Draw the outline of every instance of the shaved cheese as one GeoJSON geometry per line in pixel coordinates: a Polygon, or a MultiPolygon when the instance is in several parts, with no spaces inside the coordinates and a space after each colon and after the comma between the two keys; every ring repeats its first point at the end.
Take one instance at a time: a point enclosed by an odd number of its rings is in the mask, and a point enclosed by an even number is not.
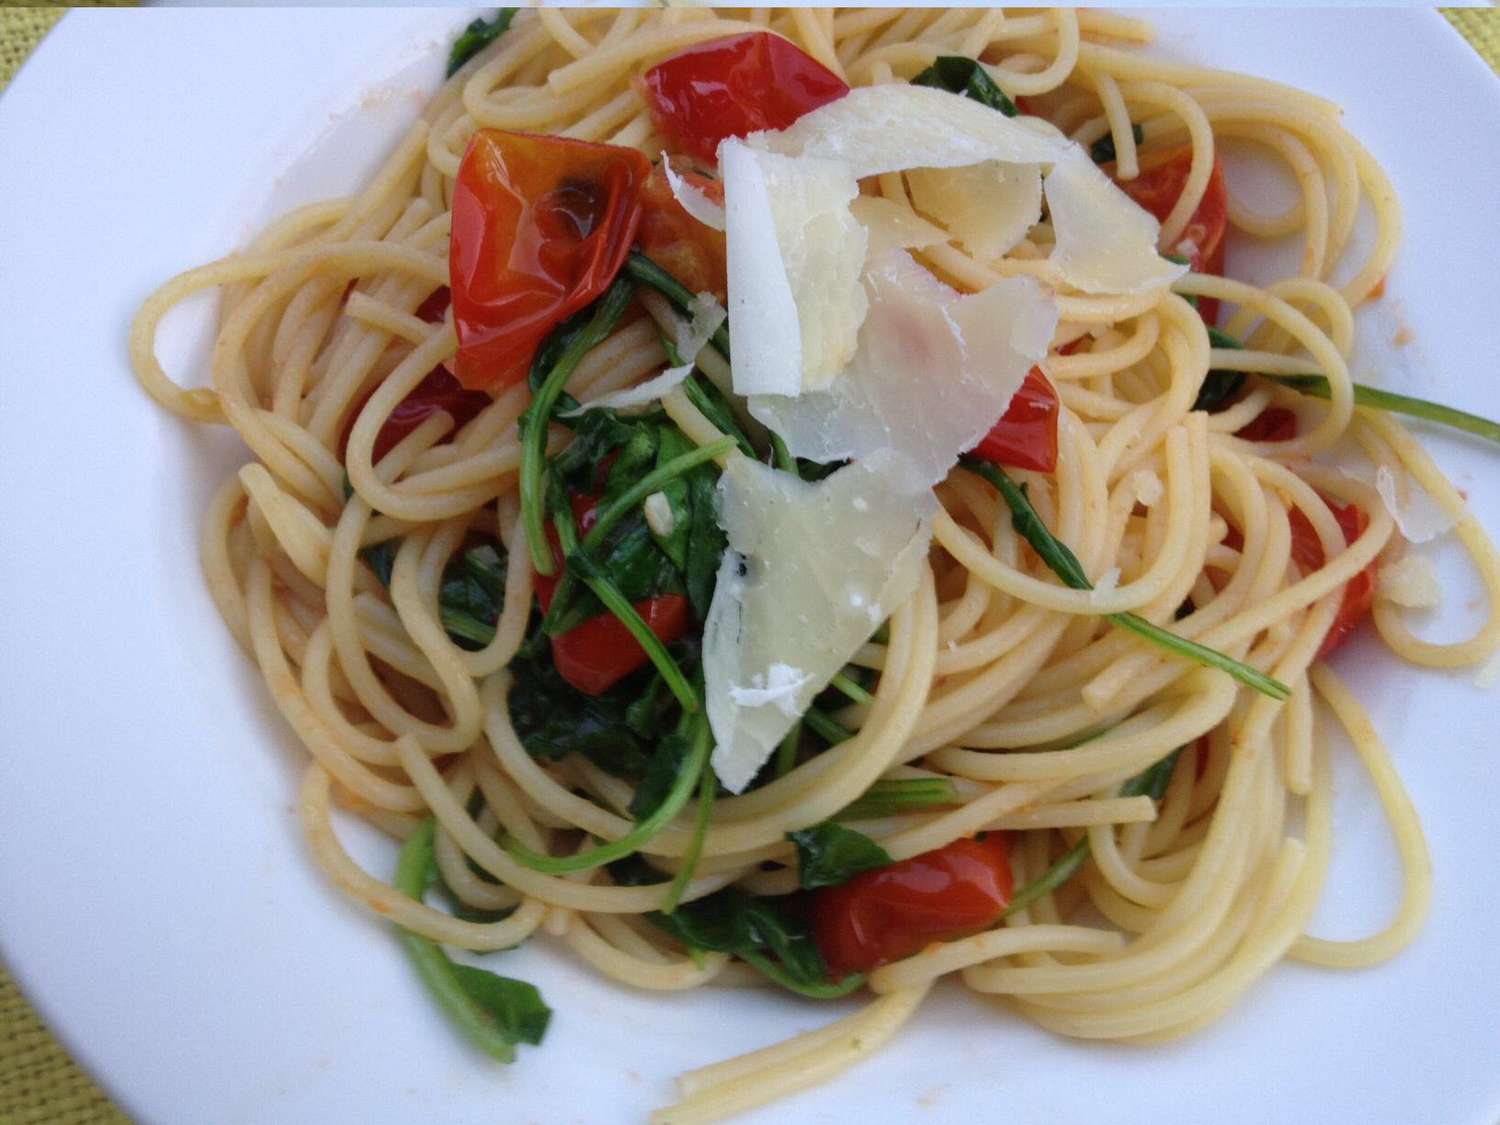
{"type": "Polygon", "coordinates": [[[653,534],[663,538],[671,536],[676,527],[675,518],[669,498],[663,492],[657,491],[648,495],[642,505],[643,515],[646,523],[653,534]]]}
{"type": "Polygon", "coordinates": [[[1413,486],[1408,478],[1398,482],[1390,467],[1380,465],[1375,474],[1375,487],[1384,505],[1405,538],[1412,543],[1424,543],[1446,533],[1454,527],[1457,521],[1423,489],[1413,486]]]}
{"type": "Polygon", "coordinates": [[[1407,608],[1435,608],[1440,604],[1442,592],[1432,560],[1421,555],[1408,555],[1380,568],[1376,596],[1407,608]]]}
{"type": "Polygon", "coordinates": [[[720,479],[721,521],[729,540],[705,627],[703,656],[707,712],[716,742],[711,761],[719,778],[731,792],[742,792],[794,723],[873,631],[916,588],[938,502],[929,490],[914,495],[904,487],[912,472],[897,453],[886,452],[841,469],[814,484],[746,458],[733,458],[720,479]]]}
{"type": "Polygon", "coordinates": [[[858,278],[865,258],[866,234],[848,209],[858,190],[849,168],[829,161],[801,160],[756,151],[733,139],[722,142],[719,152],[725,191],[730,326],[736,343],[733,371],[734,390],[740,394],[799,394],[804,388],[825,387],[852,356],[866,301],[858,278]]]}
{"type": "Polygon", "coordinates": [[[997,259],[1016,246],[1041,216],[1042,181],[1039,167],[990,161],[961,168],[917,168],[905,174],[916,207],[941,225],[974,255],[985,260],[997,259]]]}
{"type": "Polygon", "coordinates": [[[1137,503],[1147,508],[1154,506],[1162,498],[1164,487],[1162,480],[1154,471],[1142,469],[1131,474],[1130,487],[1137,503]]]}
{"type": "Polygon", "coordinates": [[[689,318],[674,317],[673,345],[682,362],[691,364],[713,335],[724,322],[727,314],[710,292],[696,294],[690,301],[688,306],[689,318]]]}
{"type": "Polygon", "coordinates": [[[822,462],[867,458],[884,449],[900,452],[912,474],[907,486],[914,491],[941,481],[960,453],[976,444],[1002,414],[1030,366],[1045,356],[1058,317],[1055,301],[1035,279],[1020,277],[1003,279],[980,293],[964,296],[940,282],[905,253],[894,250],[869,266],[865,282],[871,305],[852,364],[825,391],[805,393],[798,397],[756,396],[749,401],[751,414],[779,434],[793,454],[822,462]]]}
{"type": "Polygon", "coordinates": [[[674,197],[688,214],[710,228],[719,231],[725,230],[725,211],[723,206],[715,202],[703,191],[676,173],[671,166],[669,157],[663,152],[662,157],[663,169],[674,197]]]}
{"type": "Polygon", "coordinates": [[[914,168],[952,168],[995,160],[1016,164],[1049,164],[1063,159],[1078,148],[1059,135],[1039,130],[963,96],[928,87],[895,83],[852,89],[848,95],[813,110],[783,131],[752,134],[747,142],[770,152],[842,161],[857,178],[914,168]]]}
{"type": "Polygon", "coordinates": [[[866,229],[868,238],[867,261],[872,260],[893,249],[918,249],[947,242],[950,236],[944,230],[891,199],[877,196],[859,196],[851,205],[851,213],[866,229]]]}
{"type": "Polygon", "coordinates": [[[1067,283],[1086,293],[1135,293],[1168,284],[1186,272],[1187,267],[1161,258],[1155,247],[1160,228],[1155,218],[1132,201],[1079,149],[1053,167],[1045,181],[1045,194],[1056,241],[1050,259],[1067,283]]]}
{"type": "Polygon", "coordinates": [[[581,404],[573,408],[556,412],[559,417],[573,417],[593,409],[610,409],[618,411],[626,411],[647,407],[659,400],[683,382],[692,369],[692,364],[688,363],[663,371],[658,375],[641,383],[581,404]]]}

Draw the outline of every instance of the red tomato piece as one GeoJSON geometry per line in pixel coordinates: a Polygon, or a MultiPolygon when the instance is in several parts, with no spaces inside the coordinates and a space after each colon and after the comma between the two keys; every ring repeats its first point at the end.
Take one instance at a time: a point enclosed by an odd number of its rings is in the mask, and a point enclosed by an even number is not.
{"type": "Polygon", "coordinates": [[[1279,442],[1293,440],[1298,435],[1298,417],[1293,411],[1280,407],[1268,407],[1248,423],[1236,432],[1236,436],[1248,441],[1267,442],[1279,442]]]}
{"type": "Polygon", "coordinates": [[[841,886],[823,888],[815,893],[813,911],[815,940],[835,979],[912,955],[934,941],[953,939],[986,928],[998,920],[1011,898],[1014,883],[1003,834],[992,831],[979,839],[961,838],[941,848],[861,874],[841,886]]]}
{"type": "MultiPolygon", "coordinates": [[[[1227,224],[1227,190],[1221,158],[1216,153],[1211,174],[1202,199],[1184,228],[1180,241],[1190,244],[1190,269],[1195,272],[1222,275],[1224,268],[1224,235],[1227,224]]],[[[1181,195],[1191,169],[1192,148],[1181,148],[1147,160],[1136,179],[1118,183],[1121,189],[1160,222],[1165,221],[1181,195]]],[[[1200,316],[1211,326],[1217,322],[1219,303],[1216,299],[1201,299],[1199,305],[1200,316]]]]}
{"type": "MultiPolygon", "coordinates": [[[[637,247],[695,293],[711,292],[723,303],[727,292],[725,235],[691,217],[673,195],[663,167],[657,166],[646,181],[642,191],[642,214],[637,234],[637,247]]],[[[682,170],[678,173],[716,202],[723,202],[723,183],[692,171],[682,170]]]]}
{"type": "MultiPolygon", "coordinates": [[[[550,641],[554,664],[561,676],[580,691],[590,695],[599,695],[650,660],[643,648],[622,622],[609,612],[589,619],[550,641]]],[[[664,594],[632,603],[653,633],[667,645],[682,637],[688,625],[688,600],[681,594],[664,594]]],[[[598,498],[575,495],[570,501],[581,532],[585,533],[596,523],[598,498]]],[[[544,614],[549,609],[560,577],[536,575],[533,581],[544,614]]],[[[554,530],[547,528],[554,554],[560,559],[562,552],[554,530]]]]}
{"type": "Polygon", "coordinates": [[[1033,367],[1012,399],[1002,417],[972,451],[974,456],[995,464],[1050,473],[1056,466],[1059,400],[1055,389],[1038,368],[1033,367]]]}
{"type": "MultiPolygon", "coordinates": [[[[1370,610],[1376,589],[1376,563],[1373,562],[1346,584],[1341,605],[1317,653],[1317,658],[1322,659],[1341,646],[1370,610]]],[[[1305,572],[1312,572],[1324,566],[1326,561],[1322,543],[1308,518],[1298,509],[1293,509],[1290,514],[1292,557],[1305,572]]],[[[1342,504],[1328,497],[1322,496],[1338,521],[1346,543],[1353,543],[1369,525],[1369,515],[1355,504],[1342,504]]]]}
{"type": "Polygon", "coordinates": [[[727,137],[743,137],[754,131],[784,129],[809,111],[846,95],[850,89],[844,81],[789,41],[769,32],[750,32],[698,44],[667,59],[644,72],[641,89],[657,128],[677,148],[706,160],[715,160],[718,144],[727,137]]]}
{"type": "Polygon", "coordinates": [[[438,323],[442,321],[451,301],[451,292],[448,286],[442,286],[429,295],[415,311],[415,315],[421,320],[431,323],[438,323]]]}
{"type": "MultiPolygon", "coordinates": [[[[432,371],[394,408],[377,434],[371,458],[377,463],[396,445],[430,416],[444,410],[453,418],[454,425],[443,441],[447,441],[493,401],[487,392],[476,390],[466,390],[445,368],[439,367],[432,371]]],[[[360,412],[359,407],[351,412],[340,442],[341,458],[347,445],[348,436],[360,412]]]]}
{"type": "Polygon", "coordinates": [[[525,379],[535,348],[555,326],[590,303],[612,283],[633,243],[640,216],[640,188],[650,173],[650,162],[636,149],[484,128],[475,134],[463,158],[453,192],[450,273],[454,319],[460,345],[453,368],[461,383],[471,389],[508,386],[525,379]]]}

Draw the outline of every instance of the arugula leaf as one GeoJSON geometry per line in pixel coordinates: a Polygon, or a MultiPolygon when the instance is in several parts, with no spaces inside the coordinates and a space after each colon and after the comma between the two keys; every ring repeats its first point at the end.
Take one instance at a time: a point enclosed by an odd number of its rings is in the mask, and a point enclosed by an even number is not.
{"type": "Polygon", "coordinates": [[[701,772],[699,786],[699,801],[692,835],[665,897],[661,913],[668,916],[674,913],[690,881],[700,859],[712,817],[712,811],[717,796],[718,782],[713,770],[705,765],[701,772]]]}
{"type": "MultiPolygon", "coordinates": [[[[817,1000],[847,995],[864,984],[864,976],[856,974],[834,983],[812,936],[805,899],[756,897],[731,886],[699,900],[678,906],[671,915],[651,911],[646,918],[693,950],[729,953],[754,967],[769,978],[792,991],[817,1000]]],[[[611,864],[610,873],[618,885],[648,885],[660,882],[660,875],[643,862],[611,864]]]]}
{"type": "MultiPolygon", "coordinates": [[[[451,639],[461,647],[473,651],[483,648],[493,640],[498,619],[503,609],[506,559],[504,548],[497,543],[487,543],[470,549],[450,562],[444,571],[439,597],[440,619],[451,639]]],[[[360,554],[383,585],[389,586],[400,540],[392,539],[363,549],[360,554]]]]}
{"type": "MultiPolygon", "coordinates": [[[[665,498],[671,514],[671,530],[665,535],[652,531],[655,542],[680,572],[686,569],[688,539],[691,530],[692,514],[687,482],[682,475],[669,480],[655,491],[665,498]]],[[[674,458],[691,453],[695,447],[692,442],[675,427],[662,427],[659,436],[655,468],[662,471],[673,463],[674,458]]]]}
{"type": "Polygon", "coordinates": [[[932,64],[912,79],[911,84],[933,87],[962,95],[998,111],[1009,117],[1018,116],[1019,111],[1010,98],[1003,92],[980,62],[963,56],[939,56],[932,64]]]}
{"type": "Polygon", "coordinates": [[[692,740],[685,731],[677,730],[662,739],[647,765],[628,808],[631,817],[638,821],[645,819],[655,813],[668,798],[680,774],[686,766],[692,746],[692,740]]]}
{"type": "MultiPolygon", "coordinates": [[[[1118,159],[1112,131],[1094,142],[1090,149],[1090,156],[1094,163],[1099,164],[1109,163],[1118,159]]],[[[1144,129],[1139,123],[1132,123],[1131,128],[1132,136],[1136,145],[1142,144],[1144,140],[1144,129]]]]}
{"type": "MultiPolygon", "coordinates": [[[[661,294],[681,316],[691,316],[690,305],[696,295],[668,271],[638,250],[632,250],[626,259],[623,272],[626,277],[661,294]]],[[[727,322],[718,327],[709,340],[725,359],[731,358],[727,322]]]]}
{"type": "Polygon", "coordinates": [[[710,472],[698,470],[687,477],[688,496],[691,510],[684,577],[687,593],[695,615],[699,621],[706,620],[716,584],[718,571],[727,545],[727,536],[718,523],[718,503],[716,477],[710,472]]]}
{"type": "Polygon", "coordinates": [[[400,539],[391,539],[365,548],[360,551],[360,556],[370,567],[383,586],[389,586],[393,569],[395,557],[400,544],[400,539]]]}
{"type": "MultiPolygon", "coordinates": [[[[515,1043],[540,1044],[550,1021],[551,1011],[531,984],[452,961],[436,942],[400,928],[399,937],[419,975],[445,1013],[476,1047],[503,1063],[513,1061],[515,1043]]],[[[437,874],[433,845],[435,822],[429,817],[413,832],[401,850],[394,886],[403,894],[420,902],[437,874]]]]}
{"type": "MultiPolygon", "coordinates": [[[[1011,510],[1014,529],[1024,537],[1050,569],[1070,588],[1086,591],[1093,588],[1077,558],[1067,546],[1053,536],[1030,503],[1023,486],[1017,486],[999,467],[965,455],[960,464],[996,487],[1011,510]]],[[[1291,690],[1278,680],[1218,651],[1173,633],[1133,613],[1122,612],[1103,615],[1114,625],[1136,634],[1172,654],[1227,673],[1238,681],[1278,701],[1288,699],[1291,690]]]]}
{"type": "Polygon", "coordinates": [[[513,8],[498,9],[494,20],[477,19],[471,22],[455,40],[449,54],[445,77],[451,77],[471,58],[507,30],[517,11],[513,8]]]}
{"type": "Polygon", "coordinates": [[[795,844],[799,863],[800,885],[805,889],[839,885],[847,882],[857,874],[889,865],[894,861],[884,848],[864,834],[831,821],[826,821],[809,828],[788,833],[786,838],[795,844]]]}
{"type": "Polygon", "coordinates": [[[654,669],[642,669],[600,695],[583,694],[562,678],[545,651],[535,656],[523,649],[508,666],[514,680],[509,697],[510,719],[523,746],[535,759],[558,760],[576,752],[614,775],[636,780],[644,774],[653,755],[652,749],[659,735],[654,723],[655,715],[646,720],[637,710],[641,700],[653,697],[646,687],[653,679],[654,669]]]}

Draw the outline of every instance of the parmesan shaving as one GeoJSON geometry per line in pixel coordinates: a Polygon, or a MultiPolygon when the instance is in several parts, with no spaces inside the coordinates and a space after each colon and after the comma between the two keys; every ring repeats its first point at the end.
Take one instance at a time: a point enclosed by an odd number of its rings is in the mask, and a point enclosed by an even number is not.
{"type": "Polygon", "coordinates": [[[715,202],[703,191],[675,172],[671,166],[669,157],[663,152],[662,165],[670,188],[677,201],[689,215],[701,223],[717,231],[725,231],[725,210],[723,206],[715,202]]]}
{"type": "Polygon", "coordinates": [[[851,213],[866,229],[868,238],[867,261],[876,259],[888,251],[898,249],[919,249],[947,242],[950,236],[944,230],[892,200],[878,196],[859,196],[851,205],[851,213]]]}
{"type": "Polygon", "coordinates": [[[917,168],[905,174],[915,207],[939,223],[970,252],[982,260],[996,260],[1016,246],[1041,216],[1042,181],[1039,167],[990,161],[961,168],[917,168]]]}
{"type": "Polygon", "coordinates": [[[1448,532],[1456,525],[1457,520],[1423,490],[1414,486],[1405,473],[1399,482],[1390,467],[1381,465],[1375,473],[1375,487],[1384,505],[1405,538],[1411,543],[1426,543],[1448,532]]]}
{"type": "Polygon", "coordinates": [[[941,481],[961,453],[976,444],[1002,414],[1030,367],[1044,357],[1057,320],[1056,304],[1048,292],[1032,278],[1005,278],[980,293],[963,296],[939,281],[904,252],[892,251],[868,267],[865,283],[871,305],[851,365],[824,391],[795,396],[753,396],[750,413],[779,434],[793,454],[822,462],[867,458],[882,450],[898,451],[913,474],[907,487],[914,492],[941,481]]]}
{"type": "Polygon", "coordinates": [[[670,501],[664,492],[657,491],[647,496],[642,506],[644,520],[653,534],[662,538],[669,537],[676,528],[675,518],[670,501]]]}
{"type": "Polygon", "coordinates": [[[1031,165],[1055,163],[1079,149],[1065,138],[1033,128],[964,96],[929,87],[891,83],[854,89],[846,96],[815,109],[783,131],[751,134],[747,143],[774,153],[843,161],[857,178],[915,168],[952,168],[992,161],[1031,165]]]}
{"type": "Polygon", "coordinates": [[[866,234],[848,208],[859,190],[848,167],[830,161],[800,160],[755,150],[733,139],[722,142],[719,152],[725,192],[730,327],[736,346],[732,372],[736,394],[793,394],[827,386],[853,355],[859,326],[865,315],[865,297],[858,280],[865,256],[866,234]]]}
{"type": "Polygon", "coordinates": [[[1432,560],[1424,556],[1409,554],[1380,568],[1376,592],[1377,597],[1408,608],[1423,609],[1435,608],[1440,605],[1442,592],[1432,560]]]}
{"type": "Polygon", "coordinates": [[[688,306],[689,318],[674,317],[673,344],[681,361],[686,364],[692,364],[708,341],[724,322],[727,315],[725,310],[710,293],[704,292],[693,297],[688,306]]]}
{"type": "Polygon", "coordinates": [[[1132,201],[1079,149],[1057,163],[1045,179],[1045,194],[1056,241],[1049,259],[1068,284],[1086,293],[1132,294],[1169,284],[1186,272],[1187,267],[1161,258],[1156,249],[1159,226],[1155,218],[1132,201]]]}
{"type": "Polygon", "coordinates": [[[913,475],[899,454],[888,451],[844,467],[818,483],[810,483],[747,458],[732,458],[720,479],[721,521],[729,540],[705,626],[703,658],[707,712],[716,742],[712,762],[718,777],[731,792],[742,792],[799,717],[875,629],[917,586],[938,502],[929,489],[914,495],[904,485],[913,475]]]}
{"type": "Polygon", "coordinates": [[[680,366],[669,368],[656,376],[634,386],[611,393],[569,409],[557,411],[557,417],[573,417],[595,409],[610,409],[618,411],[632,411],[647,407],[659,400],[683,382],[693,368],[690,362],[680,366]]]}

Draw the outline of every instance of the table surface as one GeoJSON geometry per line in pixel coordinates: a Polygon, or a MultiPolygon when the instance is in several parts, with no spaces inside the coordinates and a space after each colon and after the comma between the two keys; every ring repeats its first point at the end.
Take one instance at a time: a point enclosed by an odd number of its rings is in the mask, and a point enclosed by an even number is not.
{"type": "MultiPolygon", "coordinates": [[[[9,975],[0,966],[0,1125],[115,1125],[127,1119],[49,1033],[9,975]]],[[[0,93],[38,43],[65,13],[59,6],[0,7],[0,93]]],[[[1442,13],[1500,75],[1500,10],[1488,9],[1447,9],[1442,13]]],[[[94,6],[121,6],[122,0],[95,0],[94,6]]]]}

